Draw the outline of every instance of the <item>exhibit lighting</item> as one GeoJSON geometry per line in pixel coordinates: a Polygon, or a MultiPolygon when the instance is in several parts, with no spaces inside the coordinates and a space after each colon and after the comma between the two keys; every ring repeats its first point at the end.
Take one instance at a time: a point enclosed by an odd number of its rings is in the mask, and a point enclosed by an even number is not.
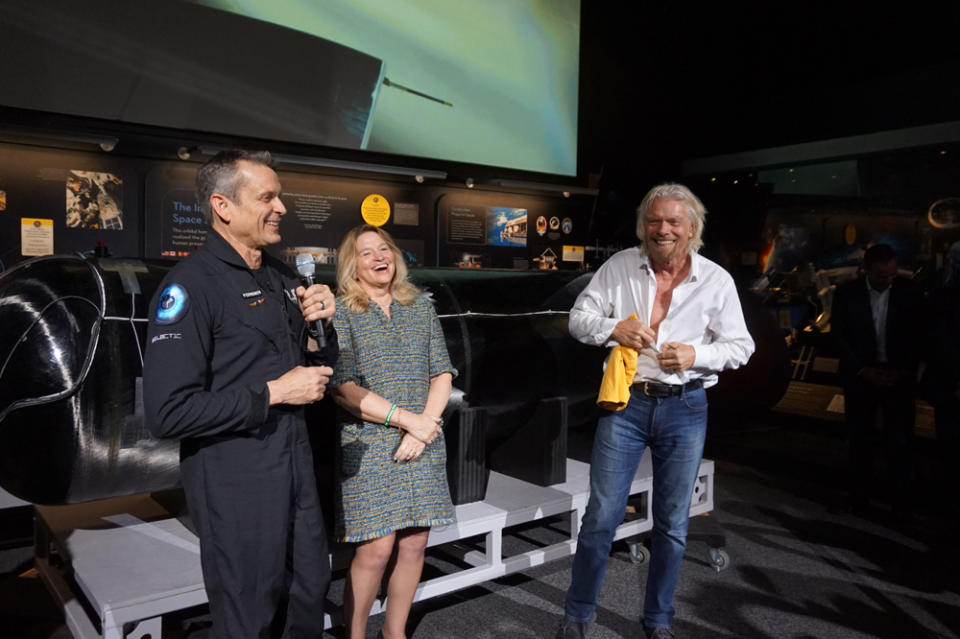
{"type": "Polygon", "coordinates": [[[596,196],[599,192],[597,188],[582,187],[560,184],[525,181],[506,179],[495,179],[490,181],[491,184],[507,188],[518,188],[557,193],[567,197],[574,194],[596,196]]]}
{"type": "MultiPolygon", "coordinates": [[[[279,163],[340,169],[363,172],[399,175],[443,180],[447,178],[447,173],[443,171],[428,170],[400,166],[350,161],[328,158],[281,153],[272,153],[273,159],[279,163]]],[[[215,155],[218,151],[226,150],[226,147],[202,146],[198,149],[202,155],[215,155]]]]}
{"type": "Polygon", "coordinates": [[[473,178],[472,177],[468,177],[467,179],[466,177],[465,183],[466,187],[471,189],[475,187],[475,182],[473,178]]]}
{"type": "Polygon", "coordinates": [[[95,145],[105,152],[110,152],[114,150],[120,139],[115,136],[90,134],[82,134],[64,133],[53,131],[39,131],[24,127],[1,125],[0,134],[9,134],[31,138],[63,142],[95,145]]]}

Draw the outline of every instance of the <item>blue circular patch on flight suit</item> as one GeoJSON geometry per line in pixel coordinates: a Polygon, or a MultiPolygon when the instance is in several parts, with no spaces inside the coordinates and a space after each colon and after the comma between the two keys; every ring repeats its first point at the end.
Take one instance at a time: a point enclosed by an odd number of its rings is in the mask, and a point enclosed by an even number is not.
{"type": "Polygon", "coordinates": [[[179,320],[185,313],[187,308],[188,298],[186,290],[178,284],[171,284],[166,287],[160,296],[155,317],[156,324],[170,324],[179,320]]]}

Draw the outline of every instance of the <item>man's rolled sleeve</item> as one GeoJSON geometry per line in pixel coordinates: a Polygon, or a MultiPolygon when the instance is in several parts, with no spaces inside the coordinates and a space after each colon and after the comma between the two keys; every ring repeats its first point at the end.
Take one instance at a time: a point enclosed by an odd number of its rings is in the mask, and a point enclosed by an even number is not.
{"type": "Polygon", "coordinates": [[[694,368],[715,372],[737,368],[746,363],[755,350],[755,343],[747,329],[736,288],[731,278],[719,293],[721,302],[711,318],[707,327],[710,340],[695,347],[695,355],[694,368]]]}
{"type": "Polygon", "coordinates": [[[611,270],[604,263],[577,298],[569,314],[568,325],[571,336],[580,341],[589,345],[604,345],[610,342],[610,336],[620,319],[612,317],[613,309],[612,296],[609,288],[616,283],[611,281],[611,270]]]}

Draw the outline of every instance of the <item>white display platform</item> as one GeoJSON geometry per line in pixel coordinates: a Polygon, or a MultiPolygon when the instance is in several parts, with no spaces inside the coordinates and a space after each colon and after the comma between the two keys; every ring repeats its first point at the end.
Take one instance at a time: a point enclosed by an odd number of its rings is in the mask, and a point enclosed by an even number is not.
{"type": "Polygon", "coordinates": [[[30,504],[14,496],[0,487],[0,509],[24,506],[29,506],[30,504]]]}
{"type": "MultiPolygon", "coordinates": [[[[77,639],[140,639],[161,637],[162,615],[206,603],[196,537],[147,494],[67,506],[37,507],[37,566],[46,584],[64,607],[67,626],[77,639]],[[82,596],[99,617],[99,631],[76,597],[82,596]],[[72,576],[80,593],[70,587],[67,575],[72,576]]],[[[576,548],[576,538],[589,493],[589,464],[567,459],[567,481],[545,488],[492,471],[485,500],[456,507],[457,523],[431,530],[429,546],[449,545],[468,538],[483,538],[483,551],[469,551],[461,556],[471,567],[422,582],[415,595],[417,601],[439,596],[572,554],[576,548]],[[555,544],[506,557],[502,553],[503,534],[511,527],[567,513],[570,517],[570,538],[555,544]]],[[[648,450],[632,483],[631,496],[647,493],[646,511],[618,527],[616,539],[639,535],[651,529],[650,502],[652,471],[648,450]]],[[[691,516],[713,510],[713,461],[703,459],[691,506],[691,516]]],[[[386,602],[376,601],[370,614],[382,612],[386,602]]],[[[325,623],[329,628],[333,621],[326,615],[325,623]]]]}

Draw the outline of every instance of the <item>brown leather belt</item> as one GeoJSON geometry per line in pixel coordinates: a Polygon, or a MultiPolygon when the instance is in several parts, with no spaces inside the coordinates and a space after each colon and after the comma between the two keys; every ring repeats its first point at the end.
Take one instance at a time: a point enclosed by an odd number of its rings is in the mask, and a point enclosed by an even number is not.
{"type": "Polygon", "coordinates": [[[698,379],[682,384],[669,384],[647,381],[637,382],[632,385],[632,387],[651,397],[658,398],[663,398],[680,395],[685,391],[690,391],[698,389],[702,387],[702,380],[698,379]]]}

